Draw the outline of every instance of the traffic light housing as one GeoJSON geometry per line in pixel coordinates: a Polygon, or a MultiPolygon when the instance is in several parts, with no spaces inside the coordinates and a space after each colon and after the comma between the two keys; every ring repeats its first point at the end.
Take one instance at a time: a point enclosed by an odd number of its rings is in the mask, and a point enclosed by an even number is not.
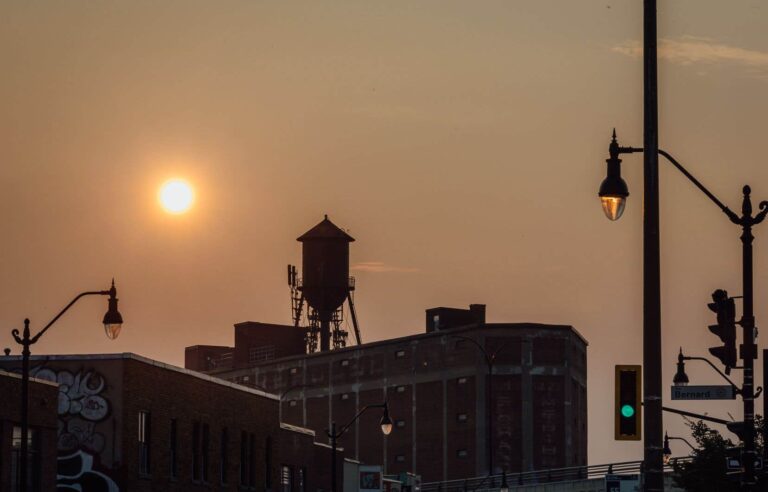
{"type": "Polygon", "coordinates": [[[641,440],[642,407],[641,388],[642,375],[641,365],[615,365],[615,440],[641,440]]]}
{"type": "Polygon", "coordinates": [[[726,374],[729,374],[731,368],[736,367],[737,364],[735,306],[734,299],[728,297],[726,290],[718,289],[712,293],[713,302],[708,304],[709,309],[717,314],[717,324],[708,326],[709,330],[720,338],[724,345],[715,347],[709,348],[709,352],[714,356],[718,358],[726,368],[726,374]]]}

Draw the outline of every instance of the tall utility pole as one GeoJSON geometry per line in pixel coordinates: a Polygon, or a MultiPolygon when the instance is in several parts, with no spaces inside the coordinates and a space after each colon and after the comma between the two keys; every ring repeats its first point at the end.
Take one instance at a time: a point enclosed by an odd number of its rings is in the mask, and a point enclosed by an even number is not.
{"type": "Polygon", "coordinates": [[[644,415],[644,453],[643,486],[645,491],[663,492],[663,433],[661,387],[661,329],[660,284],[659,216],[658,149],[657,35],[656,18],[656,0],[644,0],[644,193],[644,241],[643,350],[643,398],[645,410],[644,415]]]}

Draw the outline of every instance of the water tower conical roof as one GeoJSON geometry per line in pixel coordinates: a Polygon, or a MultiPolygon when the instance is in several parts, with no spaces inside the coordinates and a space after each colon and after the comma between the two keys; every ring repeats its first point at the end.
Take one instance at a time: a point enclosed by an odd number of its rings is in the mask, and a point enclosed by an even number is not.
{"type": "Polygon", "coordinates": [[[322,221],[298,238],[297,241],[303,242],[309,240],[321,239],[332,240],[337,240],[351,242],[356,241],[351,236],[331,222],[326,215],[323,221],[322,221]]]}

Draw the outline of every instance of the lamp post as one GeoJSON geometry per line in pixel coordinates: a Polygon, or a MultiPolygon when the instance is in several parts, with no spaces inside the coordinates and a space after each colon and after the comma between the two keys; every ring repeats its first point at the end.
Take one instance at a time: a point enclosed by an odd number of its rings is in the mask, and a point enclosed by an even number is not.
{"type": "Polygon", "coordinates": [[[663,458],[664,464],[668,464],[670,461],[672,453],[669,444],[669,440],[680,440],[686,443],[691,449],[691,450],[696,451],[696,449],[689,441],[684,438],[680,437],[669,437],[665,431],[663,451],[663,458]]]}
{"type": "MultiPolygon", "coordinates": [[[[743,292],[743,315],[739,323],[743,329],[743,344],[741,348],[741,357],[744,361],[743,384],[741,390],[744,407],[744,456],[745,470],[742,480],[743,489],[751,491],[756,483],[754,465],[755,460],[754,423],[754,360],[757,356],[754,312],[753,273],[752,228],[763,221],[768,213],[768,200],[759,203],[760,212],[753,216],[750,186],[743,186],[742,215],[738,216],[725,205],[684,168],[679,162],[666,151],[656,148],[653,151],[663,156],[713,202],[728,218],[731,222],[741,227],[743,292]]],[[[623,182],[614,169],[621,169],[619,155],[644,151],[646,157],[652,150],[647,148],[622,147],[618,144],[615,131],[609,147],[608,174],[602,185],[599,193],[605,214],[612,220],[616,220],[621,216],[627,196],[625,183],[623,195],[620,186],[623,182]]],[[[656,426],[661,424],[661,404],[660,391],[656,392],[655,377],[652,388],[647,387],[649,383],[647,373],[644,388],[644,404],[646,408],[645,424],[652,423],[652,429],[646,428],[646,462],[649,455],[656,458],[655,448],[649,451],[648,437],[655,436],[656,426]],[[658,405],[659,415],[654,414],[658,405]]],[[[649,350],[649,345],[644,344],[644,364],[648,364],[655,368],[660,364],[660,333],[654,333],[654,349],[649,350]]],[[[645,214],[649,213],[646,201],[645,206],[645,214]]],[[[646,262],[644,269],[648,267],[646,262]]]]}
{"type": "MultiPolygon", "coordinates": [[[[656,0],[644,0],[643,16],[644,144],[646,151],[644,155],[643,272],[643,387],[645,411],[644,416],[644,450],[643,487],[645,491],[663,492],[662,421],[661,376],[661,330],[659,214],[658,151],[658,101],[657,78],[657,39],[656,0]]],[[[603,200],[604,207],[612,202],[617,206],[609,209],[615,221],[622,213],[624,201],[628,194],[624,185],[624,195],[614,195],[612,200],[603,200]]]]}
{"type": "Polygon", "coordinates": [[[492,413],[491,409],[492,401],[492,390],[493,386],[492,382],[493,368],[499,353],[505,345],[504,342],[490,354],[482,345],[472,338],[460,335],[451,335],[452,337],[470,341],[483,354],[485,363],[486,363],[488,372],[488,386],[486,402],[487,434],[488,471],[489,476],[493,475],[493,438],[492,413]]]}
{"type": "Polygon", "coordinates": [[[30,346],[36,343],[42,336],[72,305],[85,296],[96,295],[109,296],[108,303],[108,310],[104,316],[103,321],[105,332],[108,338],[114,340],[119,334],[123,321],[122,317],[118,310],[118,302],[114,279],[109,290],[82,292],[68,304],[46,325],[36,335],[31,336],[29,325],[29,319],[24,319],[24,328],[21,336],[18,329],[12,329],[12,335],[16,342],[22,346],[22,374],[21,397],[21,438],[19,462],[20,492],[26,492],[28,476],[28,459],[29,397],[29,372],[30,346]]]}
{"type": "Polygon", "coordinates": [[[385,402],[381,404],[368,405],[364,407],[345,425],[337,432],[335,420],[331,424],[331,428],[326,432],[331,441],[332,452],[331,459],[331,492],[337,492],[337,468],[336,463],[337,443],[337,439],[344,435],[363,413],[372,408],[383,408],[382,417],[380,423],[382,434],[386,436],[391,433],[393,426],[392,421],[389,415],[388,404],[385,402]]]}

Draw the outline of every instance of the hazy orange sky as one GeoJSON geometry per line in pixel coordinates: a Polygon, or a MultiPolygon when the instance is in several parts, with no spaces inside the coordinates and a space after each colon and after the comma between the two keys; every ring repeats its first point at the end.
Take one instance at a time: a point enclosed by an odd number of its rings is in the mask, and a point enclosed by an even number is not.
{"type": "MultiPolygon", "coordinates": [[[[105,288],[116,277],[125,327],[118,341],[108,342],[99,323],[107,304],[103,299],[84,299],[33,348],[34,353],[134,352],[181,366],[187,344],[232,344],[234,323],[246,320],[287,323],[291,313],[284,265],[301,262],[297,238],[326,214],[357,239],[350,253],[358,283],[356,299],[364,342],[422,332],[426,307],[487,303],[489,321],[571,323],[589,340],[589,462],[642,458],[641,444],[612,441],[613,364],[641,362],[642,156],[626,156],[623,172],[631,193],[624,218],[613,224],[603,216],[597,196],[612,126],[624,145],[642,146],[642,2],[626,0],[357,2],[135,1],[127,2],[3,2],[0,6],[0,267],[0,343],[19,353],[9,334],[29,316],[37,329],[80,291],[105,288]],[[194,184],[198,199],[190,213],[174,216],[163,213],[155,198],[160,183],[177,176],[194,184]]],[[[742,184],[751,183],[756,201],[768,198],[765,138],[768,95],[768,11],[761,0],[660,2],[660,143],[733,209],[739,210],[742,184]]],[[[676,170],[661,163],[664,386],[668,396],[678,346],[701,356],[717,340],[705,327],[715,319],[705,306],[716,287],[741,295],[740,231],[676,170]]],[[[755,306],[758,327],[768,326],[767,224],[755,230],[755,306]]],[[[740,404],[675,403],[693,411],[740,417],[740,404]]],[[[688,364],[692,384],[720,384],[717,376],[705,367],[688,364]]],[[[685,431],[680,417],[665,417],[671,435],[685,431]]]]}

